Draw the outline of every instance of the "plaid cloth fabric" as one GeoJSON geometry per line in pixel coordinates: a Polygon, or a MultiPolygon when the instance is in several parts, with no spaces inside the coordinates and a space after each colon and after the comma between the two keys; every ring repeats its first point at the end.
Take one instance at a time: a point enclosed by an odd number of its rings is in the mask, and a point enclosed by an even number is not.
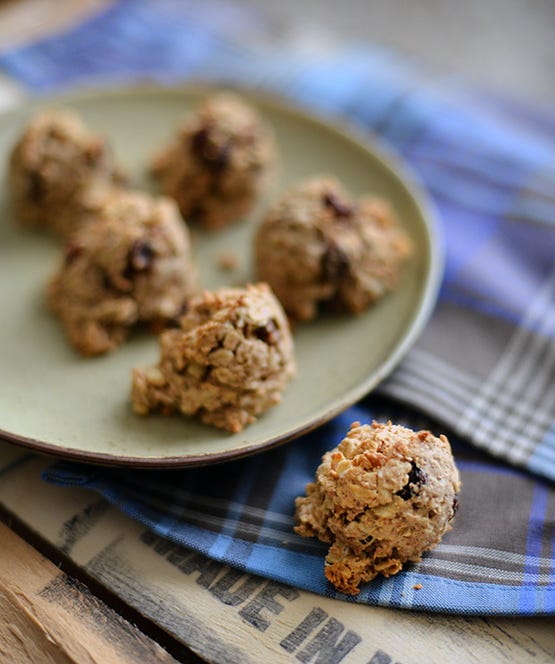
{"type": "Polygon", "coordinates": [[[382,417],[452,433],[464,487],[455,528],[433,552],[395,578],[368,584],[356,601],[451,612],[526,614],[555,612],[555,489],[545,480],[555,480],[555,117],[441,80],[433,80],[386,52],[360,44],[345,46],[291,36],[286,43],[262,17],[229,3],[139,0],[120,3],[72,32],[0,57],[0,66],[35,92],[45,92],[89,79],[153,77],[164,82],[195,78],[238,82],[279,92],[330,117],[342,117],[391,143],[420,175],[438,206],[445,228],[447,263],[438,309],[415,348],[379,390],[381,397],[364,400],[339,418],[296,443],[249,460],[206,469],[163,473],[120,471],[63,464],[47,473],[49,481],[86,486],[98,491],[160,535],[246,570],[327,595],[334,594],[322,577],[324,547],[292,533],[293,498],[303,492],[324,451],[338,443],[351,420],[382,417]],[[399,411],[399,400],[411,407],[399,411]]]}
{"type": "MultiPolygon", "coordinates": [[[[73,463],[59,463],[44,474],[46,479],[58,484],[93,489],[147,527],[143,540],[156,546],[150,532],[237,568],[327,596],[348,599],[325,581],[322,564],[327,550],[326,545],[293,533],[293,502],[312,478],[323,453],[340,440],[353,419],[392,420],[413,428],[438,428],[431,421],[393,404],[389,399],[370,397],[314,432],[286,446],[248,459],[205,468],[175,471],[130,471],[92,467],[73,463]]],[[[420,563],[408,565],[402,573],[387,580],[381,578],[362,586],[356,602],[425,610],[479,615],[498,614],[522,615],[555,613],[555,573],[554,542],[555,487],[485,455],[447,431],[454,449],[463,484],[455,526],[435,549],[425,555],[420,563]]],[[[163,542],[163,551],[169,552],[168,542],[163,542]]]]}

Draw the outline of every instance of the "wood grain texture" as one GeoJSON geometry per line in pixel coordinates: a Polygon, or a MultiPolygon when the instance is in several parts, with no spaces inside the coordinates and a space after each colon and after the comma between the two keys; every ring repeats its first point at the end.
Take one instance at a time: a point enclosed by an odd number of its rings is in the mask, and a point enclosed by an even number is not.
{"type": "Polygon", "coordinates": [[[151,662],[167,663],[175,661],[171,656],[91,594],[84,585],[66,575],[0,522],[0,653],[0,662],[62,664],[77,663],[81,664],[151,662]]]}
{"type": "MultiPolygon", "coordinates": [[[[25,522],[46,540],[68,554],[77,565],[131,606],[202,657],[215,663],[284,662],[338,662],[366,664],[473,662],[533,662],[545,664],[555,661],[555,635],[552,618],[478,618],[436,615],[366,606],[329,599],[294,589],[234,570],[154,536],[138,524],[111,507],[102,504],[93,492],[51,486],[40,482],[40,472],[51,460],[21,455],[14,457],[9,457],[10,469],[0,476],[0,503],[25,522]]],[[[0,474],[2,467],[2,452],[12,448],[0,446],[0,474]]]]}

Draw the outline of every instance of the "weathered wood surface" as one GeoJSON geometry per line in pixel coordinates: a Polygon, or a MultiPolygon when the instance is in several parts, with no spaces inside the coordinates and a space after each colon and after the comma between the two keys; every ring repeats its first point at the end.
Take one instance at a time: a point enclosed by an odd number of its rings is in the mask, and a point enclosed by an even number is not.
{"type": "Polygon", "coordinates": [[[486,619],[443,616],[393,610],[331,600],[238,572],[155,537],[91,492],[50,486],[40,481],[40,472],[51,460],[25,454],[9,445],[0,445],[0,503],[58,549],[64,552],[90,576],[110,589],[132,607],[209,661],[218,663],[305,662],[360,664],[474,662],[553,662],[555,658],[555,631],[553,618],[515,619],[486,619]]]}
{"type": "Polygon", "coordinates": [[[169,654],[90,593],[85,586],[62,572],[0,522],[0,661],[23,664],[27,662],[44,664],[95,663],[176,662],[169,654]]]}

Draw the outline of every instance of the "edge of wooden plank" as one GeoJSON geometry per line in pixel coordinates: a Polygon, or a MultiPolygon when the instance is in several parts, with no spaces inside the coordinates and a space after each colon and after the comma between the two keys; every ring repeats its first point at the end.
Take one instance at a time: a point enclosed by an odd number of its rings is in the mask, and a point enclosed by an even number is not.
{"type": "MultiPolygon", "coordinates": [[[[167,641],[168,635],[141,616],[136,616],[120,598],[113,598],[105,588],[83,573],[82,569],[68,559],[61,561],[59,566],[52,562],[64,557],[17,519],[0,509],[0,604],[5,611],[1,612],[3,622],[9,612],[11,616],[10,625],[0,631],[0,660],[4,654],[19,662],[27,650],[31,653],[40,645],[38,652],[43,654],[44,662],[104,662],[133,663],[139,661],[169,663],[177,660],[159,641],[167,641]],[[22,652],[13,653],[3,652],[10,641],[10,634],[13,648],[19,643],[22,652]],[[36,542],[40,547],[34,548],[28,541],[36,542]],[[150,634],[146,634],[142,628],[147,627],[150,634]]],[[[201,661],[180,644],[175,649],[180,661],[190,663],[201,661]]]]}

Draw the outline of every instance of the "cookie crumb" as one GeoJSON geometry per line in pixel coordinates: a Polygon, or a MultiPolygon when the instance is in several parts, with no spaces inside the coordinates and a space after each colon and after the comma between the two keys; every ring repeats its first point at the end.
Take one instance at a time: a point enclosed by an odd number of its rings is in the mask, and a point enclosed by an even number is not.
{"type": "Polygon", "coordinates": [[[228,271],[233,271],[237,269],[239,265],[239,259],[237,255],[230,252],[223,252],[218,255],[217,260],[217,265],[221,270],[228,271]]]}
{"type": "Polygon", "coordinates": [[[419,583],[414,585],[413,584],[413,589],[415,590],[419,590],[423,587],[421,583],[419,583]]]}

